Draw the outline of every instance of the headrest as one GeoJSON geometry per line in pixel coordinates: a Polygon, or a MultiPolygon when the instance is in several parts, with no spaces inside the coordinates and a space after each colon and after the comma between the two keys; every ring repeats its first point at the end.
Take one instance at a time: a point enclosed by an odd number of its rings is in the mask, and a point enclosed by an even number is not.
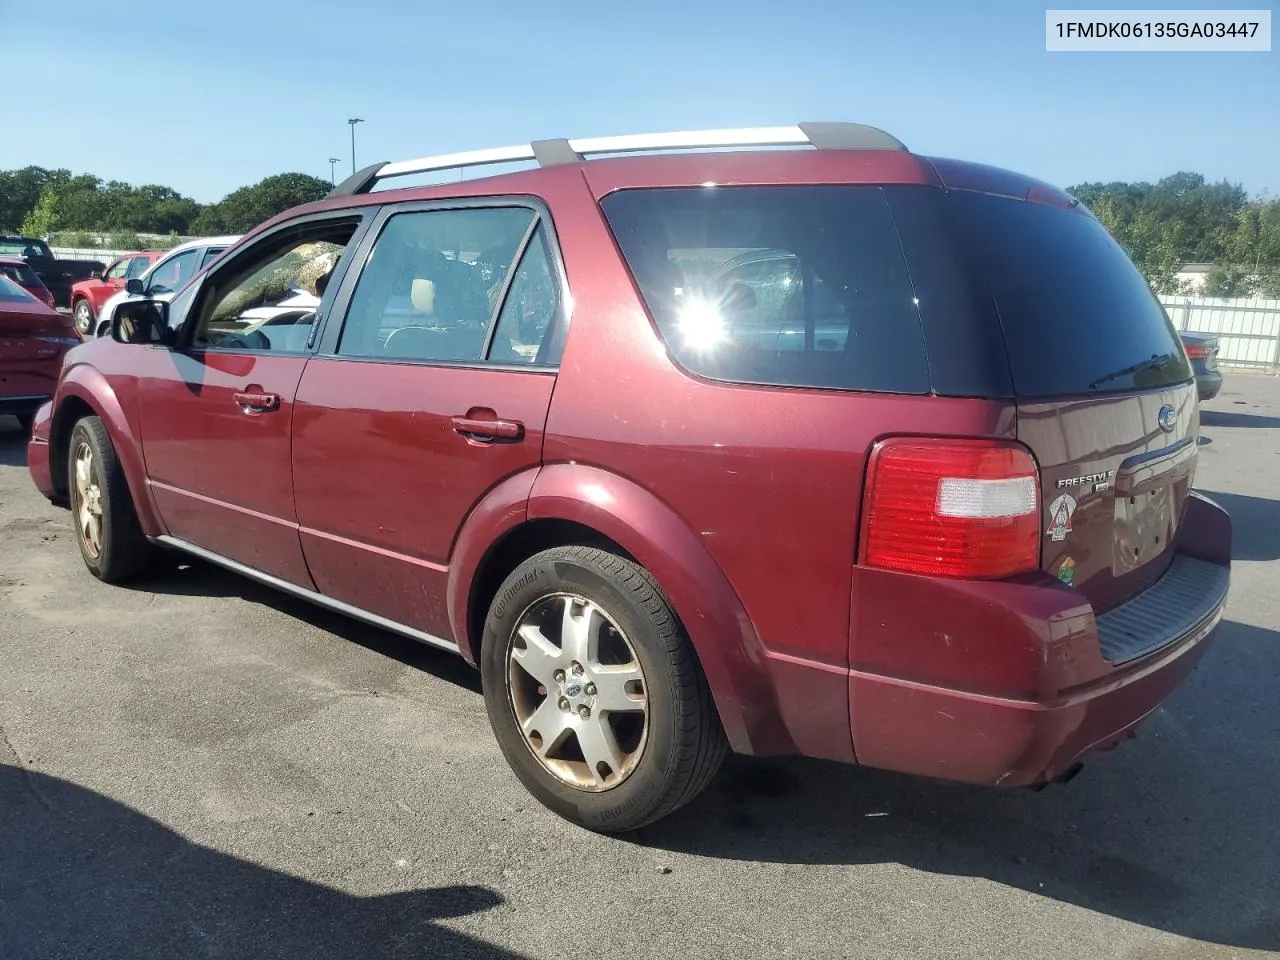
{"type": "Polygon", "coordinates": [[[436,287],[433,281],[426,279],[414,278],[411,284],[410,299],[414,308],[422,313],[430,315],[434,314],[436,287]]]}

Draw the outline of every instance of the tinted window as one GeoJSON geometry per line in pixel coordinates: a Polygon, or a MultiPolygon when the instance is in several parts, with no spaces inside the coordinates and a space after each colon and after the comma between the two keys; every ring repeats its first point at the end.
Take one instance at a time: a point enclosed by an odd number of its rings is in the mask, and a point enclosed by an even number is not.
{"type": "Polygon", "coordinates": [[[42,243],[29,241],[15,240],[0,241],[0,255],[7,256],[15,256],[31,258],[38,258],[46,255],[46,249],[42,243]]]}
{"type": "Polygon", "coordinates": [[[882,189],[859,186],[813,187],[808,186],[630,190],[613,194],[602,201],[606,216],[660,331],[675,358],[693,372],[716,379],[755,383],[915,393],[929,391],[928,369],[915,297],[882,189]]]}
{"type": "Polygon", "coordinates": [[[553,327],[559,314],[559,293],[544,231],[539,227],[520,261],[502,306],[490,347],[489,359],[496,362],[536,363],[555,364],[559,359],[552,346],[553,327]]]}
{"type": "Polygon", "coordinates": [[[946,204],[959,246],[966,251],[990,290],[1004,330],[1014,387],[1019,396],[1038,396],[1150,388],[1187,380],[1192,375],[1170,322],[1148,284],[1102,225],[1084,212],[958,190],[946,196],[946,204]]]}
{"type": "Polygon", "coordinates": [[[484,358],[487,335],[511,264],[533,224],[535,213],[527,208],[504,207],[410,212],[395,215],[386,222],[353,294],[338,349],[339,355],[423,361],[476,361],[484,358]]]}
{"type": "Polygon", "coordinates": [[[9,264],[0,264],[0,275],[4,275],[20,286],[31,288],[44,288],[43,282],[33,268],[27,265],[9,264]]]}
{"type": "Polygon", "coordinates": [[[207,248],[201,261],[201,270],[219,257],[227,248],[222,246],[207,248]]]}
{"type": "Polygon", "coordinates": [[[133,278],[140,277],[149,267],[152,261],[147,257],[135,257],[128,261],[127,269],[125,275],[126,278],[133,278]]]}
{"type": "Polygon", "coordinates": [[[109,267],[105,275],[105,279],[119,279],[124,277],[129,269],[130,265],[133,261],[127,258],[125,258],[116,262],[109,267]]]}
{"type": "Polygon", "coordinates": [[[31,295],[5,275],[0,272],[0,301],[29,303],[34,300],[31,295]]]}

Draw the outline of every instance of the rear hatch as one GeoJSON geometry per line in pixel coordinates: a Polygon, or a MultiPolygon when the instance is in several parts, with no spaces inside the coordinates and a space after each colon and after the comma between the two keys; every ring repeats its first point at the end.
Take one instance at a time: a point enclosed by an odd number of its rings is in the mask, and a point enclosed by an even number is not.
{"type": "Polygon", "coordinates": [[[41,303],[6,277],[0,277],[0,366],[11,366],[33,360],[41,360],[55,358],[76,341],[66,318],[41,303]]]}
{"type": "Polygon", "coordinates": [[[1173,327],[1145,280],[1099,222],[1083,209],[957,189],[946,196],[949,218],[988,291],[1004,334],[1017,413],[1017,438],[1033,452],[1041,471],[1042,569],[1083,593],[1100,613],[1146,589],[1164,573],[1173,558],[1171,548],[1195,473],[1199,416],[1192,372],[1173,327]]]}

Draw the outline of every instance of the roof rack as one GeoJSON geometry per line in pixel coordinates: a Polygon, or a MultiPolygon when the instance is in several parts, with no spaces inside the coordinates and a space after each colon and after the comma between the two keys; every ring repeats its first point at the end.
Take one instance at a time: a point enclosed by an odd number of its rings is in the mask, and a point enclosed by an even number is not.
{"type": "Polygon", "coordinates": [[[330,191],[330,198],[369,192],[379,180],[434,171],[524,161],[536,161],[543,167],[580,162],[592,155],[714,148],[749,147],[811,146],[821,150],[886,150],[907,151],[904,144],[883,130],[863,124],[835,122],[815,122],[785,126],[702,130],[592,138],[540,140],[521,145],[447,154],[402,161],[375,163],[355,173],[330,191]]]}

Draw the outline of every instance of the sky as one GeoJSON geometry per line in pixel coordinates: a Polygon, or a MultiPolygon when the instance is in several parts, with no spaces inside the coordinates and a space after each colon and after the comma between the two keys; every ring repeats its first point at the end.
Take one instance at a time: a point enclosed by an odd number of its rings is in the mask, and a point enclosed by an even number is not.
{"type": "Polygon", "coordinates": [[[690,0],[511,2],[507,0],[214,0],[204,3],[134,0],[114,4],[81,0],[0,0],[0,73],[10,108],[16,95],[26,100],[0,129],[0,170],[36,164],[140,184],[161,183],[204,203],[271,174],[296,170],[328,179],[333,156],[339,179],[351,171],[350,117],[357,117],[357,165],[540,139],[834,120],[865,122],[887,129],[917,153],[957,157],[1007,167],[1064,186],[1095,180],[1154,180],[1183,169],[1243,184],[1251,194],[1280,192],[1280,48],[1268,53],[1046,53],[1044,5],[990,0],[862,3],[857,0],[690,0]]]}

